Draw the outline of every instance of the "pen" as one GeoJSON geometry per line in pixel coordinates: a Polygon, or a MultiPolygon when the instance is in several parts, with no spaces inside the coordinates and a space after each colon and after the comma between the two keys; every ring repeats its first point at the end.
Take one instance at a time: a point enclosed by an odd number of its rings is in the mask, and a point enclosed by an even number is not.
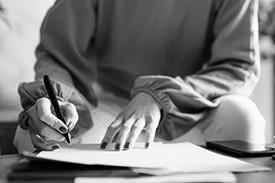
{"type": "MultiPolygon", "coordinates": [[[[57,118],[61,120],[65,125],[66,123],[66,122],[61,112],[60,107],[57,100],[56,95],[55,95],[53,87],[52,87],[50,79],[48,75],[44,75],[44,85],[48,94],[50,100],[52,104],[56,114],[57,118]]],[[[70,139],[68,131],[67,133],[63,134],[68,144],[71,144],[71,140],[70,139]]]]}

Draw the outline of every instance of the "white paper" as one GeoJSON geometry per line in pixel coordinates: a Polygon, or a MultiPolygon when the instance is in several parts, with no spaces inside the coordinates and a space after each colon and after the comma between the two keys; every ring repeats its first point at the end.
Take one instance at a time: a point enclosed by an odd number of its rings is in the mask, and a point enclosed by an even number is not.
{"type": "Polygon", "coordinates": [[[137,171],[142,171],[148,174],[154,170],[161,169],[169,173],[182,172],[186,173],[211,172],[241,172],[264,171],[270,171],[271,169],[267,167],[263,167],[255,165],[233,158],[217,154],[188,142],[183,143],[163,144],[154,144],[150,149],[145,149],[142,147],[137,147],[131,150],[125,151],[115,151],[114,149],[102,150],[100,149],[99,144],[79,144],[66,147],[53,151],[44,151],[38,154],[35,158],[53,160],[67,162],[90,165],[103,165],[120,166],[133,168],[137,171]]]}
{"type": "Polygon", "coordinates": [[[155,182],[162,183],[167,183],[167,182],[171,183],[175,183],[190,182],[188,183],[197,182],[206,182],[204,183],[211,182],[222,182],[231,183],[236,182],[237,179],[233,173],[225,172],[221,172],[217,173],[192,173],[176,174],[164,176],[151,176],[147,177],[129,178],[102,178],[94,177],[96,178],[91,177],[87,178],[86,177],[82,177],[76,178],[74,182],[77,183],[94,183],[92,182],[99,183],[139,183],[143,182],[150,183],[157,183],[155,182]]]}

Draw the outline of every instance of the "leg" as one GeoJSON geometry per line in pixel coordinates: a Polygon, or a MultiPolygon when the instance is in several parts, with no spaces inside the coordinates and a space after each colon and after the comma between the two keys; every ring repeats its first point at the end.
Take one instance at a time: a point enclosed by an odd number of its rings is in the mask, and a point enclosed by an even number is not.
{"type": "Polygon", "coordinates": [[[243,96],[237,95],[227,95],[220,98],[216,101],[221,103],[218,107],[211,110],[209,112],[199,123],[199,124],[192,129],[186,134],[172,141],[177,142],[189,141],[196,144],[204,145],[206,141],[215,140],[242,140],[254,143],[265,144],[265,138],[264,134],[265,128],[265,120],[254,103],[248,98],[243,96]]]}
{"type": "Polygon", "coordinates": [[[210,112],[208,120],[214,121],[212,123],[206,131],[206,136],[207,140],[242,140],[254,143],[265,143],[265,138],[264,134],[265,130],[265,120],[254,103],[248,98],[243,96],[235,95],[230,95],[219,98],[220,102],[221,100],[220,106],[210,112]]]}
{"type": "Polygon", "coordinates": [[[24,151],[33,152],[35,149],[32,144],[30,135],[28,130],[25,130],[18,126],[16,130],[15,136],[13,142],[14,146],[17,148],[18,152],[18,153],[22,153],[24,151]]]}

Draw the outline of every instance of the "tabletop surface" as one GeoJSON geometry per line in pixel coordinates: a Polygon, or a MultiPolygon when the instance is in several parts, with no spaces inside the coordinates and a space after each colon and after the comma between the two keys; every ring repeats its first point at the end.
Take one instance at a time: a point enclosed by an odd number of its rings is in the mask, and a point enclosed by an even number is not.
{"type": "MultiPolygon", "coordinates": [[[[255,158],[240,158],[241,160],[258,165],[265,166],[269,167],[273,169],[273,171],[267,172],[262,172],[242,173],[237,173],[235,174],[237,178],[237,183],[243,183],[247,182],[252,183],[259,183],[259,182],[263,183],[267,183],[274,182],[275,178],[275,161],[270,157],[259,157],[255,158]]],[[[6,156],[1,156],[0,163],[0,182],[6,183],[10,183],[13,181],[8,181],[7,178],[8,173],[10,172],[10,168],[9,167],[19,161],[23,158],[21,155],[4,155],[6,156]]],[[[54,181],[52,180],[51,179],[50,183],[57,182],[64,182],[63,181],[58,180],[54,181]]],[[[27,182],[29,181],[17,181],[17,183],[20,183],[27,182]]],[[[65,183],[69,181],[68,180],[64,180],[65,183]]],[[[45,183],[45,180],[42,181],[45,183]]],[[[40,181],[36,181],[34,182],[38,182],[40,181]]]]}

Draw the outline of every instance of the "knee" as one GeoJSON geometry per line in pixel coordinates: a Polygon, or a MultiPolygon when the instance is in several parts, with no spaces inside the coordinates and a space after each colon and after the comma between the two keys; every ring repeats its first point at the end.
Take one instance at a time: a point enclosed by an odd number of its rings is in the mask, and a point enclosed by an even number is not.
{"type": "Polygon", "coordinates": [[[217,115],[220,115],[220,121],[222,124],[222,131],[224,138],[228,138],[232,139],[243,140],[255,143],[265,143],[265,120],[258,109],[254,102],[248,98],[243,96],[235,95],[229,95],[221,98],[221,103],[217,110],[218,111],[217,115]]]}
{"type": "Polygon", "coordinates": [[[13,144],[16,148],[18,152],[18,153],[22,153],[23,151],[34,152],[32,151],[37,150],[33,147],[29,133],[27,130],[25,130],[18,126],[16,130],[15,136],[13,140],[13,144]]]}

